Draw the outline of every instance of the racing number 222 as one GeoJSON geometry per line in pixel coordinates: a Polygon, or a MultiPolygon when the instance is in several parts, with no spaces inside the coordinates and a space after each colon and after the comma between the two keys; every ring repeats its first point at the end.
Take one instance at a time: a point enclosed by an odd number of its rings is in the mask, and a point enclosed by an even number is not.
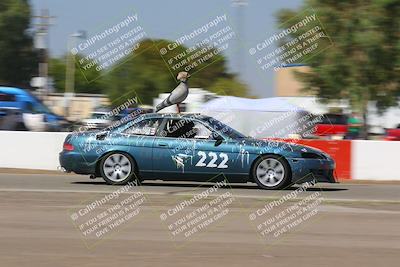
{"type": "Polygon", "coordinates": [[[195,166],[199,167],[218,168],[222,168],[220,169],[227,168],[228,168],[228,165],[226,165],[229,159],[228,155],[224,153],[220,153],[219,156],[220,157],[222,161],[218,164],[216,164],[217,160],[218,160],[218,156],[217,154],[213,152],[209,152],[208,155],[211,159],[207,165],[205,162],[207,158],[207,154],[203,151],[199,151],[197,155],[201,157],[195,166]]]}

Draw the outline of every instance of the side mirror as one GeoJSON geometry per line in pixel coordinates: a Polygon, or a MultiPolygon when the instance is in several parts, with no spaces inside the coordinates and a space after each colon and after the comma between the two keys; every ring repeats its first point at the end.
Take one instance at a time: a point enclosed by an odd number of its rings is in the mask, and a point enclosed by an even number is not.
{"type": "Polygon", "coordinates": [[[218,135],[218,136],[215,137],[215,141],[216,139],[214,146],[216,146],[216,147],[220,145],[221,145],[224,140],[223,137],[222,137],[218,135]]]}
{"type": "Polygon", "coordinates": [[[109,132],[101,132],[97,134],[96,135],[96,140],[103,140],[107,137],[108,133],[109,132]]]}

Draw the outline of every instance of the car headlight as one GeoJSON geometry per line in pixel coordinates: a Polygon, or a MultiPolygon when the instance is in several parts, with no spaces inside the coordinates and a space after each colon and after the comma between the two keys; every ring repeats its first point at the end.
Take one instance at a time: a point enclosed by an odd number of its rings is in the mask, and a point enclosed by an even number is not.
{"type": "Polygon", "coordinates": [[[302,158],[311,159],[326,159],[326,158],[323,154],[319,154],[310,152],[302,152],[301,155],[302,158]]]}

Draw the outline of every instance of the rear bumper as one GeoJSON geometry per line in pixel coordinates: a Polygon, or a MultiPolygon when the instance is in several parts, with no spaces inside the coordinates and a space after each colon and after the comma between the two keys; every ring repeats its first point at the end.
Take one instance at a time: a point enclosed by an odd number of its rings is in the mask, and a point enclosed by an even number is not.
{"type": "Polygon", "coordinates": [[[73,172],[79,174],[94,174],[96,168],[95,163],[91,162],[82,155],[81,153],[73,151],[63,151],[59,153],[59,158],[60,166],[63,168],[68,172],[73,172]]]}
{"type": "Polygon", "coordinates": [[[337,183],[337,180],[334,174],[335,166],[335,162],[331,159],[323,159],[325,160],[317,159],[299,159],[289,159],[289,163],[292,169],[292,182],[297,183],[301,183],[308,182],[314,180],[318,182],[333,183],[337,183]]]}

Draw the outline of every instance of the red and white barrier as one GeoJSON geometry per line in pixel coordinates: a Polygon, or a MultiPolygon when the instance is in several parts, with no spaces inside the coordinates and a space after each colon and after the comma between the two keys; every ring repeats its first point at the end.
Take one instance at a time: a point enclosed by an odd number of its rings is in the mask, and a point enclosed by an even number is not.
{"type": "Polygon", "coordinates": [[[39,132],[9,131],[0,131],[0,168],[13,168],[28,169],[51,170],[57,170],[59,163],[59,152],[61,152],[64,140],[69,133],[39,132]]]}
{"type": "Polygon", "coordinates": [[[317,148],[329,154],[336,161],[336,175],[339,180],[347,180],[351,179],[356,180],[400,180],[400,172],[397,168],[397,164],[399,164],[400,152],[400,141],[382,141],[360,140],[305,140],[291,140],[289,141],[317,148]]]}
{"type": "Polygon", "coordinates": [[[356,140],[352,141],[351,174],[351,179],[362,180],[400,180],[400,172],[398,168],[400,163],[400,141],[378,141],[356,140]]]}

